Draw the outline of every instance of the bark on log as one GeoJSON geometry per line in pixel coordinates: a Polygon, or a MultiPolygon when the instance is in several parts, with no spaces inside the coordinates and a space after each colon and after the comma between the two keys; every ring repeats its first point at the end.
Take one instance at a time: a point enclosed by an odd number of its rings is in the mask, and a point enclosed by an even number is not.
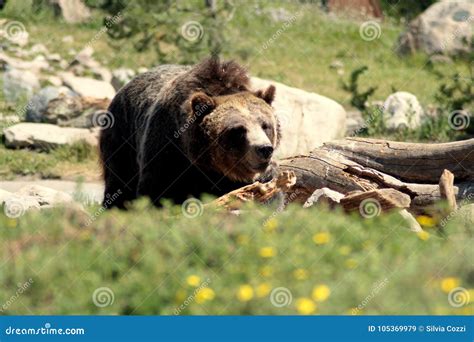
{"type": "Polygon", "coordinates": [[[296,176],[296,183],[291,190],[298,195],[292,196],[294,200],[303,203],[317,189],[326,188],[345,194],[354,191],[366,191],[390,188],[410,196],[411,202],[409,210],[416,213],[425,212],[425,208],[440,199],[440,194],[438,182],[444,169],[451,170],[458,182],[454,188],[458,200],[469,199],[474,199],[474,139],[452,143],[438,144],[416,144],[395,142],[372,139],[349,138],[344,140],[332,142],[314,150],[308,156],[297,156],[284,159],[280,161],[280,171],[293,171],[296,176]]]}
{"type": "Polygon", "coordinates": [[[322,148],[329,151],[334,150],[351,160],[363,166],[372,168],[393,176],[403,181],[409,182],[437,184],[444,169],[451,171],[456,177],[456,181],[467,180],[474,180],[474,139],[447,143],[430,144],[397,142],[374,139],[348,138],[347,139],[324,144],[322,148]]]}

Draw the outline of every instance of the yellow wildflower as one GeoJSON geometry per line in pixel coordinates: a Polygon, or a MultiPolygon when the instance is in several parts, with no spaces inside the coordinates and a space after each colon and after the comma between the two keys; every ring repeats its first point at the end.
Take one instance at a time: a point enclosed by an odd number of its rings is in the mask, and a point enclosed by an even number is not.
{"type": "Polygon", "coordinates": [[[352,269],[356,268],[358,264],[357,260],[356,260],[352,258],[346,260],[345,265],[348,269],[352,269]]]}
{"type": "Polygon", "coordinates": [[[237,297],[239,301],[244,302],[250,301],[253,297],[254,295],[254,291],[251,285],[246,284],[240,286],[237,292],[237,297]]]}
{"type": "Polygon", "coordinates": [[[186,283],[190,286],[194,287],[198,287],[200,285],[201,281],[200,277],[196,275],[191,275],[186,278],[186,283]]]}
{"type": "Polygon", "coordinates": [[[313,236],[313,240],[315,244],[320,245],[327,244],[330,240],[331,237],[329,233],[325,232],[320,232],[322,233],[317,233],[314,235],[313,236]]]}
{"type": "Polygon", "coordinates": [[[304,280],[308,278],[308,271],[304,269],[300,268],[298,269],[296,269],[293,273],[294,278],[298,280],[304,280]]]}
{"type": "Polygon", "coordinates": [[[344,245],[339,248],[339,253],[344,256],[346,256],[350,254],[352,250],[350,246],[344,245]]]}
{"type": "Polygon", "coordinates": [[[273,273],[273,269],[269,266],[264,266],[260,268],[260,272],[259,272],[262,277],[270,277],[273,273]]]}
{"type": "Polygon", "coordinates": [[[312,294],[312,298],[317,302],[322,302],[328,299],[330,295],[331,291],[329,287],[323,284],[322,284],[313,288],[312,294]]]}
{"type": "Polygon", "coordinates": [[[273,247],[262,247],[259,252],[260,256],[264,258],[271,258],[275,256],[276,254],[277,253],[275,248],[273,247]]]}
{"type": "Polygon", "coordinates": [[[429,216],[425,215],[420,215],[416,217],[417,222],[418,222],[421,226],[429,228],[434,227],[436,224],[436,220],[433,218],[429,216]]]}
{"type": "Polygon", "coordinates": [[[270,293],[271,289],[271,285],[267,283],[263,283],[259,285],[258,285],[256,289],[256,293],[257,297],[261,298],[265,297],[270,293]]]}
{"type": "Polygon", "coordinates": [[[430,234],[429,233],[425,231],[420,231],[422,232],[418,232],[417,235],[421,240],[425,241],[429,239],[430,238],[430,234]]]}
{"type": "Polygon", "coordinates": [[[278,222],[277,219],[273,218],[269,218],[264,224],[264,230],[267,232],[271,232],[275,231],[278,226],[278,222]]]}
{"type": "Polygon", "coordinates": [[[213,300],[215,297],[215,293],[212,289],[208,287],[204,287],[204,288],[199,289],[197,293],[196,294],[195,299],[198,304],[203,303],[203,302],[213,300]]]}
{"type": "Polygon", "coordinates": [[[298,312],[299,313],[303,315],[309,315],[315,312],[317,307],[315,303],[309,298],[298,298],[296,302],[296,308],[298,312]]]}
{"type": "Polygon", "coordinates": [[[446,277],[448,278],[443,278],[441,281],[441,288],[443,292],[448,293],[452,290],[460,285],[460,280],[459,278],[451,277],[446,277]]]}

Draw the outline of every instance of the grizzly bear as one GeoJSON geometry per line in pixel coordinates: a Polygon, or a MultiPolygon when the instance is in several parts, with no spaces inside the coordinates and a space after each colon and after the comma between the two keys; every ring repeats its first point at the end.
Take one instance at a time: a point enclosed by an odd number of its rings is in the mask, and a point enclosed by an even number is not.
{"type": "Polygon", "coordinates": [[[259,179],[264,180],[272,178],[274,170],[273,153],[280,140],[279,123],[271,106],[275,92],[275,86],[254,92],[249,89],[249,78],[245,69],[235,62],[222,62],[216,58],[210,58],[194,66],[163,65],[136,77],[120,90],[110,104],[108,110],[113,119],[113,125],[100,131],[100,152],[105,183],[104,202],[114,196],[113,206],[125,208],[126,203],[140,196],[148,196],[155,205],[159,206],[162,199],[170,199],[178,204],[190,197],[198,197],[204,193],[218,196],[259,179]],[[121,196],[114,195],[120,190],[121,196]]]}

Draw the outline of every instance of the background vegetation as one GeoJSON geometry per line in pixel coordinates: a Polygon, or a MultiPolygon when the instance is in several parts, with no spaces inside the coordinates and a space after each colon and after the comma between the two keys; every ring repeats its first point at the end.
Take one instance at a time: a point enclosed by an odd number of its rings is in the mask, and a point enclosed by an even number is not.
{"type": "MultiPolygon", "coordinates": [[[[474,228],[454,217],[443,231],[438,230],[430,218],[420,218],[429,232],[417,235],[409,232],[403,219],[396,214],[368,219],[322,210],[292,207],[274,217],[274,208],[250,207],[245,210],[252,213],[237,217],[205,208],[202,216],[190,218],[182,214],[180,206],[157,210],[142,201],[130,212],[104,212],[102,207],[86,207],[87,215],[76,209],[57,209],[27,214],[15,220],[0,214],[0,303],[11,303],[0,314],[175,314],[178,307],[182,314],[473,314],[473,302],[458,309],[449,304],[448,293],[458,286],[468,289],[473,300],[474,277],[472,240],[474,228]],[[291,293],[291,302],[281,307],[271,304],[271,291],[282,286],[291,293]],[[113,301],[104,307],[94,304],[94,291],[104,287],[112,291],[113,301]],[[18,287],[30,279],[34,283],[16,297],[18,287]]],[[[392,51],[406,21],[427,7],[430,1],[382,1],[387,16],[381,24],[380,38],[368,42],[360,38],[360,22],[324,13],[319,1],[246,1],[220,7],[213,13],[200,1],[191,1],[181,8],[166,2],[138,0],[131,8],[116,0],[87,0],[95,8],[92,21],[84,24],[67,24],[45,7],[41,0],[8,1],[2,16],[20,21],[26,26],[31,41],[43,43],[50,51],[71,59],[102,29],[109,18],[120,13],[124,24],[112,27],[91,45],[95,51],[95,58],[110,69],[152,67],[162,62],[195,62],[213,51],[246,65],[252,74],[324,95],[341,103],[348,111],[360,109],[366,119],[376,110],[373,101],[382,101],[395,89],[414,93],[425,108],[439,108],[439,114],[417,131],[388,132],[378,115],[360,135],[418,141],[447,141],[465,138],[467,133],[449,129],[446,118],[455,105],[452,99],[462,99],[467,106],[472,106],[472,59],[455,59],[449,64],[432,64],[424,53],[401,58],[392,51]],[[183,40],[180,31],[184,23],[198,19],[204,28],[201,46],[183,40]],[[298,17],[276,40],[268,41],[285,22],[271,20],[270,11],[280,8],[298,17]],[[354,87],[342,87],[361,68],[367,69],[354,80],[354,87]],[[72,43],[64,43],[62,37],[73,36],[72,43]]],[[[0,179],[24,177],[97,179],[97,153],[89,147],[80,144],[51,151],[8,150],[0,146],[0,179]]],[[[0,92],[0,111],[7,115],[26,103],[8,104],[0,92]]]]}

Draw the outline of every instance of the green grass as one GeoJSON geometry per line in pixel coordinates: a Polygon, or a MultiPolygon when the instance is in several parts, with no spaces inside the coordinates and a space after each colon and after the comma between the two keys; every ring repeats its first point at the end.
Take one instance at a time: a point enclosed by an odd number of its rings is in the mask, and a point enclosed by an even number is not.
{"type": "Polygon", "coordinates": [[[88,213],[97,219],[91,220],[81,212],[59,209],[27,214],[15,220],[0,216],[0,248],[3,264],[0,274],[0,304],[16,294],[17,284],[23,284],[31,279],[31,285],[4,310],[4,314],[173,314],[181,307],[180,314],[291,314],[304,313],[301,299],[311,299],[314,286],[325,285],[331,290],[328,299],[318,293],[315,314],[350,314],[360,305],[357,314],[473,314],[474,303],[458,308],[449,305],[447,292],[455,286],[473,290],[474,284],[472,262],[474,255],[472,247],[473,226],[453,218],[442,234],[431,228],[428,237],[410,233],[401,217],[395,214],[363,219],[357,215],[347,216],[314,209],[303,210],[295,206],[269,220],[273,208],[247,207],[240,218],[205,207],[201,217],[191,218],[183,216],[180,206],[155,210],[142,201],[129,213],[114,211],[103,213],[99,208],[89,208],[88,213]],[[292,303],[279,308],[271,304],[269,290],[284,286],[291,292],[292,303]],[[113,292],[114,302],[103,308],[94,305],[92,297],[95,290],[106,286],[113,292]],[[195,291],[204,282],[205,292],[195,291]]]}
{"type": "Polygon", "coordinates": [[[40,151],[27,149],[15,150],[6,148],[0,144],[0,179],[6,179],[8,180],[24,176],[37,177],[45,179],[52,179],[59,178],[70,179],[83,178],[87,180],[94,180],[98,179],[99,169],[98,155],[96,149],[85,143],[77,143],[70,146],[63,146],[50,151],[40,151]]]}

